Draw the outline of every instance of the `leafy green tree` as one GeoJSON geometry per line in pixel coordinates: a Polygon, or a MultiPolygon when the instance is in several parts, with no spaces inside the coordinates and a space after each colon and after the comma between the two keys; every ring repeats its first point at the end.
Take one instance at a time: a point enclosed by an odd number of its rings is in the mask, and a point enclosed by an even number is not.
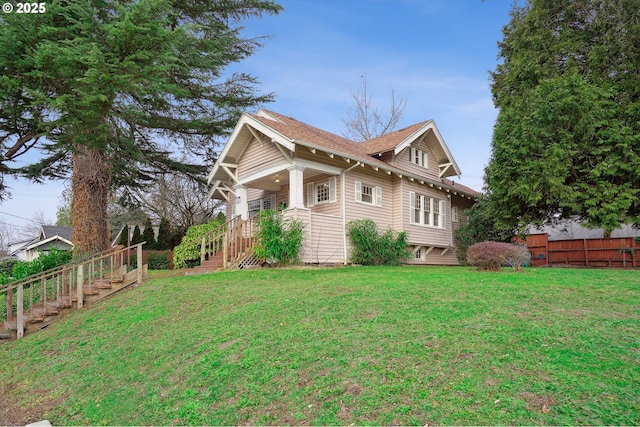
{"type": "Polygon", "coordinates": [[[492,156],[486,170],[487,192],[493,206],[494,219],[498,225],[523,229],[528,223],[543,224],[566,218],[579,218],[592,227],[601,227],[608,233],[624,224],[640,223],[640,82],[640,10],[637,0],[531,0],[523,7],[515,6],[511,12],[511,21],[504,29],[504,39],[499,44],[501,62],[491,76],[494,102],[499,111],[492,142],[492,156]]]}
{"type": "Polygon", "coordinates": [[[156,249],[156,241],[152,223],[150,218],[147,217],[144,224],[144,229],[142,233],[142,241],[146,242],[145,249],[156,249]]]}
{"type": "MultiPolygon", "coordinates": [[[[46,178],[72,178],[72,213],[75,249],[79,252],[102,250],[108,246],[107,200],[112,189],[139,187],[168,171],[198,176],[214,162],[217,138],[228,134],[244,109],[272,100],[271,95],[257,95],[255,78],[245,73],[225,73],[226,67],[249,56],[261,46],[262,38],[243,38],[240,23],[246,19],[280,12],[281,7],[268,0],[221,0],[207,1],[129,0],[115,1],[55,0],[47,3],[44,14],[0,14],[0,173],[21,175],[37,181],[46,178]],[[25,166],[15,166],[16,159],[34,148],[40,151],[41,158],[25,166]],[[188,164],[174,159],[171,154],[178,151],[202,160],[200,164],[188,164]]],[[[7,191],[0,177],[0,193],[7,191]]]]}

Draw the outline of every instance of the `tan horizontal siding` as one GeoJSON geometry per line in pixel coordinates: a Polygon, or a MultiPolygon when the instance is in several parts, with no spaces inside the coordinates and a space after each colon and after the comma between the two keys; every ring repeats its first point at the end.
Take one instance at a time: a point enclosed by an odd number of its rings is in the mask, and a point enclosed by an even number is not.
{"type": "Polygon", "coordinates": [[[393,189],[392,185],[393,179],[390,175],[379,173],[369,173],[367,168],[356,168],[346,174],[346,187],[345,191],[346,219],[347,223],[350,221],[360,219],[372,219],[383,232],[388,228],[394,228],[393,216],[394,212],[394,208],[393,189]],[[355,181],[372,186],[378,186],[382,188],[382,206],[380,207],[360,203],[355,201],[355,181]]]}
{"type": "Polygon", "coordinates": [[[241,179],[251,174],[260,169],[280,163],[285,159],[279,149],[271,142],[260,142],[255,139],[252,139],[239,161],[238,168],[238,177],[241,179]]]}
{"type": "Polygon", "coordinates": [[[342,263],[344,260],[344,245],[342,216],[319,214],[311,212],[311,223],[309,233],[310,243],[306,249],[305,258],[309,263],[329,264],[342,263]]]}

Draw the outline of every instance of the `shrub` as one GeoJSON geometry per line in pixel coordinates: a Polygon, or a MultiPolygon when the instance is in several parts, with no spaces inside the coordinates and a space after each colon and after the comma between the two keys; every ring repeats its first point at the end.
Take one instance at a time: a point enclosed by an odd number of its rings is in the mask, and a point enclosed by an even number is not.
{"type": "Polygon", "coordinates": [[[473,245],[468,248],[466,261],[470,265],[477,266],[478,270],[498,271],[503,266],[511,266],[514,270],[519,271],[530,261],[530,254],[526,246],[501,242],[485,241],[473,245]]]}
{"type": "Polygon", "coordinates": [[[168,257],[169,251],[162,252],[147,252],[147,264],[149,270],[165,270],[169,269],[170,263],[168,257]]]}
{"type": "Polygon", "coordinates": [[[201,239],[203,235],[225,224],[216,220],[205,224],[191,226],[183,237],[181,243],[174,248],[173,259],[175,269],[186,268],[190,268],[200,264],[200,257],[201,239]]]}
{"type": "Polygon", "coordinates": [[[37,273],[63,265],[71,261],[72,257],[71,251],[67,251],[52,247],[47,255],[44,255],[41,251],[39,257],[29,262],[23,261],[18,261],[13,265],[12,274],[13,280],[17,280],[22,279],[37,273]]]}
{"type": "Polygon", "coordinates": [[[12,274],[13,268],[16,263],[21,262],[20,260],[13,258],[8,258],[10,259],[1,260],[0,263],[0,274],[4,273],[9,276],[12,274]]]}
{"type": "Polygon", "coordinates": [[[351,256],[351,261],[356,264],[369,265],[399,265],[409,254],[406,232],[398,232],[388,229],[382,234],[379,233],[376,223],[370,219],[350,221],[347,225],[347,233],[353,245],[351,256]]]}
{"type": "Polygon", "coordinates": [[[267,260],[274,261],[279,265],[289,265],[299,263],[299,253],[302,246],[304,229],[304,223],[296,219],[284,219],[282,213],[272,210],[266,210],[261,212],[258,218],[258,223],[256,255],[267,260]]]}

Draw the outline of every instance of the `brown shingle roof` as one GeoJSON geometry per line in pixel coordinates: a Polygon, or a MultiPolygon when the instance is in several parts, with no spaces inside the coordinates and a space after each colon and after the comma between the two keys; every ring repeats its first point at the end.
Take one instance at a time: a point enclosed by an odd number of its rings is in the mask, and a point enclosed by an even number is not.
{"type": "MultiPolygon", "coordinates": [[[[393,149],[412,134],[431,121],[422,122],[374,139],[361,143],[357,143],[332,133],[317,128],[287,116],[262,108],[261,110],[279,121],[257,115],[251,115],[251,117],[289,139],[307,143],[330,150],[338,154],[348,155],[372,165],[377,165],[387,170],[396,170],[398,169],[372,156],[373,155],[393,149]]],[[[477,191],[448,179],[441,179],[442,184],[453,189],[457,189],[462,192],[471,195],[478,193],[477,191]]],[[[427,181],[435,181],[427,179],[427,181]]]]}
{"type": "Polygon", "coordinates": [[[375,154],[385,152],[393,149],[408,137],[430,121],[427,121],[418,123],[397,131],[360,143],[361,148],[369,154],[375,154]]]}
{"type": "Polygon", "coordinates": [[[288,138],[301,142],[305,142],[332,150],[337,153],[343,153],[363,160],[368,163],[377,164],[381,166],[389,167],[388,164],[372,157],[366,151],[362,149],[362,144],[357,143],[329,132],[319,129],[297,120],[265,109],[262,110],[266,112],[282,122],[275,121],[261,116],[252,115],[252,117],[288,138]]]}

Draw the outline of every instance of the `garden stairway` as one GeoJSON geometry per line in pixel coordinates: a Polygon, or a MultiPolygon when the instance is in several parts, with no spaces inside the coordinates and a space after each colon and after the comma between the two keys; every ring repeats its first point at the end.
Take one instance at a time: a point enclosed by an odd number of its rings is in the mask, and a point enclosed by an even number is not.
{"type": "Polygon", "coordinates": [[[125,248],[121,246],[105,251],[29,277],[0,286],[0,300],[4,302],[0,308],[0,313],[4,318],[4,328],[0,328],[0,338],[21,338],[26,334],[45,328],[61,315],[81,308],[86,305],[98,301],[135,283],[141,283],[146,272],[146,266],[142,265],[142,243],[125,248]],[[136,265],[132,271],[127,271],[127,261],[130,255],[136,255],[136,265]]]}
{"type": "Polygon", "coordinates": [[[241,269],[259,266],[263,265],[263,260],[257,257],[255,253],[256,241],[257,216],[244,220],[237,216],[218,228],[201,237],[201,254],[200,265],[192,270],[194,274],[216,271],[226,269],[241,269]]]}

